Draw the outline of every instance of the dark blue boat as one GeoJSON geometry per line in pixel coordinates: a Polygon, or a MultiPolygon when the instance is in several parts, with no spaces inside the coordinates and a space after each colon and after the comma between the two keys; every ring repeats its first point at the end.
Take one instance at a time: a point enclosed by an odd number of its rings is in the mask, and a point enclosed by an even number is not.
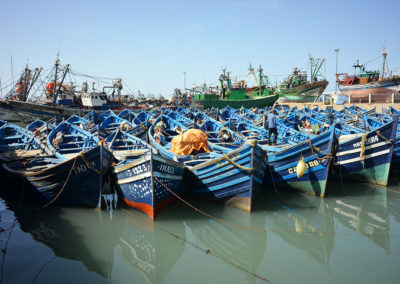
{"type": "Polygon", "coordinates": [[[268,152],[268,167],[266,171],[265,178],[266,183],[271,185],[278,189],[293,189],[323,197],[325,196],[329,170],[331,162],[333,158],[336,142],[334,126],[333,129],[282,151],[274,153],[268,152]],[[300,159],[304,159],[306,169],[303,175],[298,177],[298,171],[297,167],[300,159]]]}
{"type": "Polygon", "coordinates": [[[176,134],[173,129],[178,126],[186,130],[185,126],[165,116],[160,116],[153,125],[149,128],[149,136],[152,144],[162,156],[175,160],[185,165],[189,171],[184,178],[184,184],[186,184],[185,193],[198,197],[215,200],[223,201],[225,204],[237,207],[247,211],[251,211],[255,196],[259,191],[264,176],[264,172],[266,165],[266,154],[254,140],[233,151],[226,148],[221,147],[209,142],[210,153],[201,153],[194,155],[181,156],[171,151],[171,140],[176,134]],[[162,145],[156,142],[153,137],[154,127],[162,118],[167,125],[166,134],[166,144],[162,145]]]}
{"type": "Polygon", "coordinates": [[[120,198],[129,206],[143,212],[153,219],[155,218],[158,213],[176,199],[175,194],[180,195],[182,188],[182,178],[184,169],[183,165],[174,161],[165,158],[155,153],[151,146],[145,143],[141,140],[125,132],[118,131],[107,137],[106,142],[113,151],[114,156],[121,161],[115,166],[114,171],[116,178],[117,191],[120,198]],[[170,189],[173,193],[169,192],[170,189]]]}
{"type": "Polygon", "coordinates": [[[3,168],[8,175],[22,179],[27,183],[31,194],[37,202],[43,205],[48,205],[52,204],[64,206],[81,206],[98,207],[100,204],[100,199],[102,191],[102,178],[112,164],[112,154],[104,146],[99,145],[68,160],[58,159],[60,158],[41,157],[34,159],[30,162],[16,161],[4,164],[3,168]]]}

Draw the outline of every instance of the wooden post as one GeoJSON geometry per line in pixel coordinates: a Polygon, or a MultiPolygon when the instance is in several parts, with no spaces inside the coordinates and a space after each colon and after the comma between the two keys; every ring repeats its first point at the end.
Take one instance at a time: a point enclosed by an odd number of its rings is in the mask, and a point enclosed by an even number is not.
{"type": "Polygon", "coordinates": [[[371,104],[371,92],[369,95],[369,104],[371,104]]]}
{"type": "Polygon", "coordinates": [[[351,94],[349,94],[349,98],[348,103],[351,104],[351,94]]]}
{"type": "Polygon", "coordinates": [[[392,103],[394,103],[394,93],[392,93],[392,103]]]}
{"type": "Polygon", "coordinates": [[[327,95],[323,94],[323,105],[325,105],[326,96],[327,95]]]}

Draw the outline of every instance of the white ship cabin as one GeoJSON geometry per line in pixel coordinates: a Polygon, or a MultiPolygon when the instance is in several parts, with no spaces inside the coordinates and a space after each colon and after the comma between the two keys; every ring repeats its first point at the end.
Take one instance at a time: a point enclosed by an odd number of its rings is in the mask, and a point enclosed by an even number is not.
{"type": "Polygon", "coordinates": [[[68,92],[64,91],[66,92],[61,92],[57,97],[56,103],[61,106],[73,106],[74,104],[74,95],[69,92],[68,92]]]}
{"type": "Polygon", "coordinates": [[[86,107],[92,108],[95,107],[100,107],[106,105],[108,102],[107,97],[105,93],[99,93],[95,92],[89,93],[85,92],[87,93],[82,93],[81,96],[82,105],[86,107]]]}

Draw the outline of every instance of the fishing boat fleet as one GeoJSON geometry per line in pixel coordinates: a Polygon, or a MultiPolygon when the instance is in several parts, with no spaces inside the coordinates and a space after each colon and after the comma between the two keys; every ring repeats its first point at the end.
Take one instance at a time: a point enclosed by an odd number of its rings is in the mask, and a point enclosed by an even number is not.
{"type": "Polygon", "coordinates": [[[390,174],[394,174],[400,161],[400,127],[398,123],[400,112],[392,108],[378,112],[374,109],[368,111],[354,105],[338,111],[331,108],[321,109],[278,107],[233,109],[229,106],[221,109],[214,108],[204,111],[191,108],[156,108],[152,110],[124,110],[117,114],[110,110],[100,113],[93,111],[83,116],[74,115],[65,120],[54,118],[48,121],[36,120],[24,128],[5,121],[0,121],[0,172],[11,182],[8,189],[43,208],[51,205],[100,207],[102,195],[116,192],[119,202],[143,212],[153,219],[176,199],[191,205],[190,200],[200,199],[213,200],[251,212],[259,193],[263,190],[293,190],[324,197],[327,193],[328,180],[334,179],[342,182],[346,180],[370,183],[384,186],[388,184],[390,174]]]}
{"type": "MultiPolygon", "coordinates": [[[[325,100],[327,96],[322,96],[329,83],[321,71],[326,63],[325,59],[315,58],[309,54],[308,70],[294,68],[291,74],[280,83],[271,83],[270,76],[266,75],[261,65],[256,71],[250,64],[245,80],[238,80],[224,67],[215,86],[208,86],[204,83],[189,89],[175,89],[171,99],[167,100],[161,94],[156,99],[153,94],[147,98],[139,92],[134,96],[132,90],[130,95],[122,95],[123,85],[127,83],[120,78],[95,77],[73,70],[69,64],[61,65],[58,55],[53,68],[46,75],[42,68],[29,69],[27,65],[17,80],[10,83],[0,90],[7,89],[6,95],[0,99],[0,119],[6,120],[10,122],[31,122],[37,118],[48,120],[54,117],[66,119],[73,115],[83,116],[94,110],[100,113],[109,110],[119,113],[125,109],[133,110],[140,109],[150,109],[155,106],[196,108],[202,111],[214,108],[222,109],[226,107],[239,108],[263,108],[272,106],[276,103],[307,103],[325,100]],[[250,85],[252,76],[254,83],[250,85]]],[[[387,52],[384,47],[382,54],[383,60],[381,70],[367,70],[365,64],[355,63],[353,74],[345,73],[336,73],[336,82],[340,92],[331,94],[331,102],[341,103],[343,99],[350,103],[392,103],[400,101],[400,75],[395,75],[389,70],[387,62],[387,52]]]]}

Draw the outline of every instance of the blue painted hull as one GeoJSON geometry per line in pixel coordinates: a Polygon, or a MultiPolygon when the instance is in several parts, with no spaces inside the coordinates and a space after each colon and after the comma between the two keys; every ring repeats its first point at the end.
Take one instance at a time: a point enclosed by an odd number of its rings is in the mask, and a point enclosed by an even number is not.
{"type": "Polygon", "coordinates": [[[95,207],[99,206],[102,189],[103,177],[111,166],[113,159],[111,152],[102,146],[98,146],[76,157],[52,166],[47,167],[39,171],[30,171],[9,165],[4,165],[7,174],[17,176],[27,181],[33,197],[41,204],[47,204],[49,203],[64,206],[84,206],[95,207]]]}
{"type": "Polygon", "coordinates": [[[114,171],[117,177],[117,191],[120,197],[127,205],[143,212],[154,219],[159,212],[175,199],[175,196],[164,187],[161,183],[168,187],[168,189],[178,195],[181,194],[184,166],[176,162],[164,158],[156,154],[150,153],[138,159],[125,161],[116,166],[114,171]]]}
{"type": "Polygon", "coordinates": [[[264,176],[267,160],[265,152],[257,145],[254,147],[246,144],[240,148],[227,154],[229,158],[242,167],[248,168],[242,169],[231,163],[223,157],[217,158],[190,168],[190,172],[188,177],[189,181],[185,182],[190,186],[185,187],[185,192],[198,197],[223,201],[226,205],[230,205],[251,212],[255,196],[259,192],[264,176]]]}
{"type": "Polygon", "coordinates": [[[268,160],[269,167],[265,175],[265,179],[266,183],[279,189],[285,189],[296,190],[324,197],[326,192],[326,187],[332,156],[327,156],[324,154],[332,155],[336,141],[334,129],[313,138],[309,140],[313,146],[318,148],[321,152],[314,149],[314,154],[309,144],[303,142],[286,150],[276,153],[269,153],[268,160]],[[298,179],[297,174],[296,167],[301,157],[303,157],[307,167],[305,174],[298,179]]]}
{"type": "Polygon", "coordinates": [[[365,148],[364,157],[362,156],[361,149],[362,144],[363,144],[361,136],[338,144],[337,156],[335,160],[335,174],[353,180],[354,179],[374,184],[387,185],[394,146],[393,142],[396,134],[397,120],[395,120],[375,130],[368,132],[365,137],[365,148]],[[377,133],[378,130],[380,134],[377,133]]]}

